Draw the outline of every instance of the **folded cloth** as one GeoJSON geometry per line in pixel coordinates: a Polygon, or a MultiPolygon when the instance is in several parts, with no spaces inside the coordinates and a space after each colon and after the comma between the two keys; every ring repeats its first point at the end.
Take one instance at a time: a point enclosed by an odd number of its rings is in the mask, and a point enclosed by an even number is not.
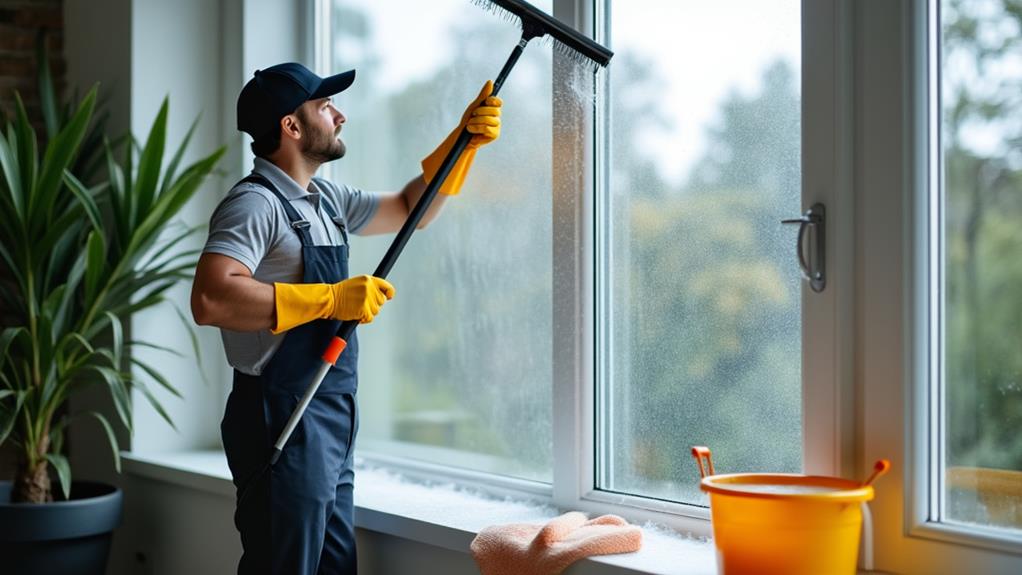
{"type": "Polygon", "coordinates": [[[471,544],[471,552],[483,575],[556,575],[579,559],[590,556],[633,552],[640,549],[642,536],[640,528],[629,524],[623,518],[613,515],[604,515],[588,521],[581,512],[568,512],[542,526],[533,524],[512,524],[487,527],[480,531],[471,544]]]}

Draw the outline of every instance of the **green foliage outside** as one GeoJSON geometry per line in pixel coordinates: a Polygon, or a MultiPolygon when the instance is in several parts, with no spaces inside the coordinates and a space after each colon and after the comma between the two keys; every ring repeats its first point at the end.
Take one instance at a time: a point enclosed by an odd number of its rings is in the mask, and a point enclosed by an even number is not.
{"type": "Polygon", "coordinates": [[[1022,527],[1022,494],[1018,487],[1022,470],[1022,438],[1017,430],[1022,424],[1022,196],[1022,44],[1022,3],[1018,0],[945,0],[942,4],[942,146],[944,155],[945,254],[946,289],[942,296],[945,307],[946,457],[948,468],[948,512],[951,519],[997,526],[1022,527]]]}
{"type": "Polygon", "coordinates": [[[780,227],[780,220],[800,211],[800,101],[797,75],[786,62],[776,62],[764,70],[759,93],[745,95],[735,92],[722,102],[718,122],[708,135],[706,148],[685,182],[673,187],[649,168],[650,160],[626,152],[638,149],[647,110],[653,108],[636,95],[655,92],[657,70],[653,63],[623,58],[615,71],[627,77],[616,84],[622,87],[616,107],[613,133],[618,150],[612,158],[616,229],[620,238],[614,254],[616,348],[612,400],[618,407],[613,442],[605,457],[614,464],[605,488],[677,500],[702,501],[697,489],[698,473],[688,451],[692,445],[710,445],[719,471],[797,471],[801,468],[800,287],[793,251],[794,231],[780,227]]]}
{"type": "Polygon", "coordinates": [[[945,70],[943,92],[943,140],[945,167],[947,270],[947,348],[948,464],[1022,470],[1022,436],[1017,432],[1022,423],[1022,121],[1022,76],[1017,69],[1022,53],[1022,1],[973,2],[956,0],[943,3],[943,59],[945,70]],[[978,130],[991,130],[990,140],[978,145],[975,135],[978,130]],[[1014,58],[1015,68],[1003,66],[1014,58]]]}

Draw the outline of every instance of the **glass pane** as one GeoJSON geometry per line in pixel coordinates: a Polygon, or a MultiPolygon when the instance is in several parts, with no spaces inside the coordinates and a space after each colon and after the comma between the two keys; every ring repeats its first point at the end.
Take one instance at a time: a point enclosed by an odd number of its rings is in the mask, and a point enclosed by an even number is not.
{"type": "MultiPolygon", "coordinates": [[[[362,411],[359,450],[545,481],[551,480],[551,117],[551,52],[548,46],[530,46],[504,86],[503,130],[499,142],[480,150],[461,195],[449,199],[438,221],[414,234],[390,276],[398,293],[372,324],[360,327],[360,404],[362,411]]],[[[348,119],[343,131],[349,154],[336,163],[334,178],[369,190],[397,190],[420,171],[419,163],[453,128],[486,79],[494,78],[521,34],[517,26],[461,0],[435,0],[427,3],[334,1],[334,68],[358,68],[356,83],[336,100],[348,119]]],[[[394,236],[354,239],[351,274],[372,273],[394,236]]]]}
{"type": "Polygon", "coordinates": [[[633,0],[612,5],[611,25],[616,55],[611,70],[611,178],[608,203],[612,230],[606,267],[610,288],[611,325],[606,326],[612,352],[603,396],[610,406],[602,423],[605,437],[600,484],[603,489],[690,503],[706,504],[698,488],[698,471],[688,451],[693,444],[711,447],[717,472],[801,471],[801,344],[800,279],[794,256],[795,230],[779,222],[800,213],[800,4],[798,0],[712,2],[665,0],[633,0]]]}
{"type": "Polygon", "coordinates": [[[1022,12],[1013,0],[944,0],[940,3],[942,130],[941,134],[944,176],[945,307],[946,453],[946,519],[1002,527],[1022,527],[1022,372],[1022,132],[1022,12]]]}

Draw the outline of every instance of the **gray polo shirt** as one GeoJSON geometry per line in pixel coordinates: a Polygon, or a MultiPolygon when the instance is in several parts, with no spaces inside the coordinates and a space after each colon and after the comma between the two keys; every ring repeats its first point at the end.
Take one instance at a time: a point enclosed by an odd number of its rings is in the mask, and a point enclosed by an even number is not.
{"type": "MultiPolygon", "coordinates": [[[[202,253],[218,253],[232,258],[247,266],[256,280],[271,284],[275,282],[302,283],[303,270],[300,238],[291,226],[281,203],[271,191],[257,184],[245,183],[232,188],[213,213],[209,225],[209,235],[202,253]]],[[[311,238],[316,245],[340,245],[343,240],[338,224],[350,233],[356,233],[372,219],[380,201],[376,194],[314,177],[307,191],[273,163],[261,158],[255,158],[253,173],[266,177],[310,224],[311,238]],[[329,202],[337,216],[335,224],[320,205],[324,201],[329,202]]],[[[244,332],[220,329],[229,364],[245,374],[258,375],[282,342],[285,334],[274,335],[268,330],[244,332]]]]}

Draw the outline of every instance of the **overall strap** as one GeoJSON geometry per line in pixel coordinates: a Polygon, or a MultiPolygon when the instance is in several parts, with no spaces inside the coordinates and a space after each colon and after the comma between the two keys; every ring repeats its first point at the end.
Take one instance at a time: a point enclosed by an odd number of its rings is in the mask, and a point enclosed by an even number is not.
{"type": "Polygon", "coordinates": [[[341,234],[344,245],[348,245],[348,237],[346,227],[343,221],[336,213],[326,196],[321,193],[321,201],[320,203],[322,207],[326,212],[329,218],[335,223],[341,234]]]}
{"type": "Polygon", "coordinates": [[[315,245],[313,241],[309,230],[311,223],[304,219],[299,213],[269,180],[263,176],[253,173],[241,180],[238,184],[245,183],[255,184],[266,188],[272,192],[278,199],[281,203],[293,228],[299,236],[303,246],[311,246],[315,245]]]}

